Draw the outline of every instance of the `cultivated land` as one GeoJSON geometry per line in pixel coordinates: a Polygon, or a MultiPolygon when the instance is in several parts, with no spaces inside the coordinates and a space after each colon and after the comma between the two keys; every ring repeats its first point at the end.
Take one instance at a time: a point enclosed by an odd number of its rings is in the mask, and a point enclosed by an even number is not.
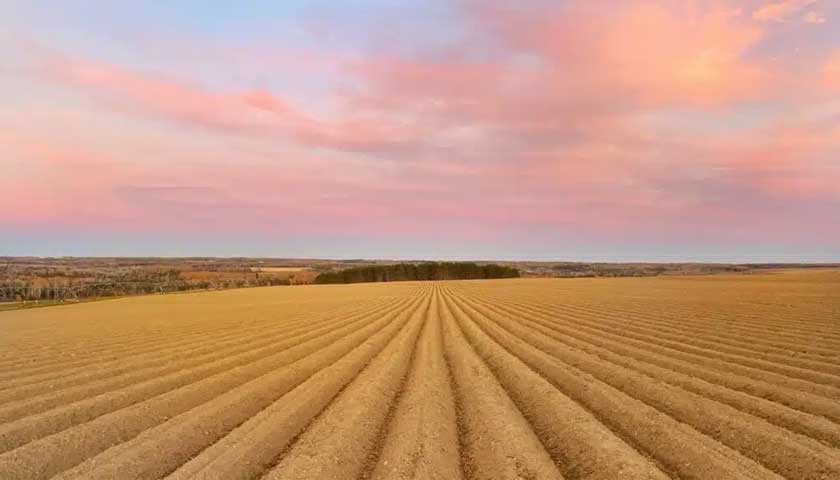
{"type": "Polygon", "coordinates": [[[289,479],[420,478],[453,479],[840,478],[840,271],[788,271],[780,273],[691,277],[532,279],[275,287],[139,297],[30,310],[0,312],[0,479],[53,478],[289,479]]]}

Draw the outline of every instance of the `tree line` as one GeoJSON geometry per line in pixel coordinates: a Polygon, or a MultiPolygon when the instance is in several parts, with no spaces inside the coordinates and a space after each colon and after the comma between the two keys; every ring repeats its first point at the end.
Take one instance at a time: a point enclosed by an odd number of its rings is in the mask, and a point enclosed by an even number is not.
{"type": "Polygon", "coordinates": [[[424,262],[419,264],[408,263],[389,265],[375,265],[355,267],[333,272],[323,272],[315,278],[315,284],[338,284],[376,282],[428,280],[481,279],[506,278],[517,278],[521,275],[516,268],[492,264],[481,265],[469,262],[424,262]]]}
{"type": "Polygon", "coordinates": [[[0,301],[32,301],[45,300],[60,301],[90,298],[162,293],[172,293],[193,290],[204,290],[266,286],[289,285],[289,279],[257,275],[238,278],[200,279],[185,279],[179,270],[154,271],[142,270],[134,270],[127,272],[112,273],[108,275],[97,275],[93,277],[80,277],[70,274],[55,275],[48,278],[32,276],[18,276],[14,278],[0,279],[0,301]]]}

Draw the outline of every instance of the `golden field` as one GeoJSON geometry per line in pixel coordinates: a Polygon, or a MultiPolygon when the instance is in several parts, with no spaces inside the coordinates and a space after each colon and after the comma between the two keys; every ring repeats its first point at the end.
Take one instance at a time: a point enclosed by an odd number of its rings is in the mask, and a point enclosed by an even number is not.
{"type": "Polygon", "coordinates": [[[0,313],[0,479],[352,479],[356,478],[533,479],[701,478],[705,479],[840,478],[840,272],[834,270],[790,271],[755,274],[635,278],[529,279],[276,287],[140,297],[0,313]]]}

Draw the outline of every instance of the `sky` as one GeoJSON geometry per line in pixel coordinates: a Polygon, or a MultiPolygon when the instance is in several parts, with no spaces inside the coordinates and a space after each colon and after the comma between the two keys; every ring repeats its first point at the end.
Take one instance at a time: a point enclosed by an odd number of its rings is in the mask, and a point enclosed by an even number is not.
{"type": "Polygon", "coordinates": [[[0,0],[0,255],[192,255],[277,257],[686,261],[840,261],[840,0],[604,0],[519,0],[187,1],[151,2],[0,0]]]}

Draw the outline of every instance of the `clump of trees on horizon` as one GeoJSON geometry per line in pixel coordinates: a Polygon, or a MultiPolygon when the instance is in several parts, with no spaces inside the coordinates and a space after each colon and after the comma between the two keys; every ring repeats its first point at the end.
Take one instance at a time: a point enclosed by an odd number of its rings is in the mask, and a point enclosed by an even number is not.
{"type": "Polygon", "coordinates": [[[521,277],[517,268],[491,264],[480,265],[469,262],[424,262],[422,263],[403,263],[391,265],[374,265],[355,267],[337,271],[320,273],[315,279],[315,284],[339,284],[372,282],[444,280],[516,278],[521,277]]]}
{"type": "Polygon", "coordinates": [[[54,302],[75,301],[84,299],[162,293],[173,293],[194,290],[208,290],[262,286],[290,285],[290,280],[256,272],[245,271],[240,273],[233,272],[229,277],[189,278],[184,276],[184,272],[175,268],[102,266],[95,268],[60,268],[0,265],[0,302],[56,301],[54,302]]]}

